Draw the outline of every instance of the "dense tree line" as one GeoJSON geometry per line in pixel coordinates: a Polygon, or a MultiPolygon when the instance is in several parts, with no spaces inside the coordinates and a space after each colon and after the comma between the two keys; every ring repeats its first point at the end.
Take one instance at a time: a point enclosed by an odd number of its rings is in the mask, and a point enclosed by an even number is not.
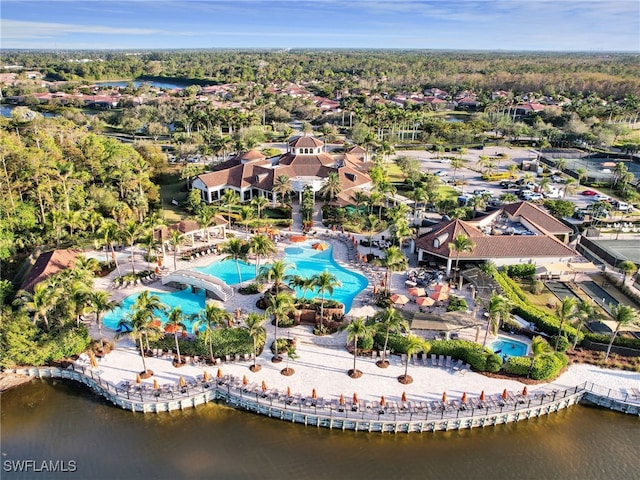
{"type": "Polygon", "coordinates": [[[0,56],[4,64],[20,64],[29,69],[41,69],[51,80],[98,80],[118,78],[130,79],[146,75],[186,79],[213,83],[266,82],[310,82],[320,93],[333,94],[336,90],[363,88],[381,92],[409,90],[414,91],[433,86],[456,92],[465,89],[489,91],[499,89],[512,90],[517,94],[535,91],[548,95],[561,94],[571,96],[591,91],[604,98],[622,99],[626,94],[640,94],[640,67],[635,54],[507,53],[444,51],[321,51],[307,50],[277,51],[193,50],[189,51],[92,52],[38,52],[4,51],[0,56]]]}

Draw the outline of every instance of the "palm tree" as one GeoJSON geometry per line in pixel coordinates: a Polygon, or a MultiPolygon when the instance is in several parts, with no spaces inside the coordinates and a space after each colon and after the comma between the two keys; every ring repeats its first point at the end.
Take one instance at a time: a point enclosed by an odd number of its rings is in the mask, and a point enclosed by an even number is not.
{"type": "Polygon", "coordinates": [[[273,241],[270,240],[267,236],[263,234],[254,235],[249,242],[249,252],[256,256],[255,276],[258,277],[259,272],[260,268],[260,261],[262,257],[275,253],[276,253],[277,249],[273,241]]]}
{"type": "Polygon", "coordinates": [[[184,314],[179,306],[175,306],[169,313],[168,318],[166,325],[167,326],[173,327],[173,331],[177,355],[177,361],[176,366],[180,366],[182,362],[178,340],[178,329],[186,329],[184,322],[184,314]]]}
{"type": "Polygon", "coordinates": [[[638,269],[635,263],[629,260],[624,260],[618,264],[618,268],[624,273],[623,282],[622,280],[623,286],[626,282],[628,274],[629,275],[633,275],[638,269]]]}
{"type": "Polygon", "coordinates": [[[314,288],[313,278],[309,278],[298,275],[288,275],[288,285],[292,288],[298,288],[302,290],[302,299],[306,298],[306,292],[314,288]]]}
{"type": "Polygon", "coordinates": [[[325,293],[332,295],[335,288],[339,287],[342,285],[335,275],[326,271],[317,274],[312,277],[312,284],[314,288],[316,288],[321,295],[320,325],[321,328],[323,326],[324,316],[324,311],[325,293]]]}
{"type": "Polygon", "coordinates": [[[575,317],[576,313],[577,301],[575,297],[566,296],[562,301],[560,305],[556,304],[556,315],[560,321],[559,328],[554,347],[554,351],[558,351],[559,340],[563,333],[563,327],[565,322],[571,321],[575,317]]]}
{"type": "Polygon", "coordinates": [[[412,383],[413,379],[408,375],[408,371],[409,359],[415,354],[421,352],[427,353],[430,349],[430,346],[422,339],[415,335],[411,334],[406,338],[407,359],[405,365],[405,374],[397,378],[400,383],[407,384],[412,383]]]}
{"type": "Polygon", "coordinates": [[[408,263],[408,259],[400,249],[398,246],[390,246],[385,252],[385,256],[378,260],[377,261],[378,264],[385,268],[385,289],[388,294],[390,291],[392,276],[394,272],[406,270],[408,263]]]}
{"type": "Polygon", "coordinates": [[[159,242],[154,236],[152,232],[151,232],[143,238],[142,242],[147,252],[147,270],[151,272],[151,260],[153,256],[154,258],[154,253],[155,249],[159,246],[159,242]]]}
{"type": "Polygon", "coordinates": [[[227,211],[228,215],[227,220],[231,226],[231,213],[232,207],[240,202],[240,197],[237,193],[230,189],[226,189],[221,199],[223,205],[227,206],[227,211]]]}
{"type": "MultiPolygon", "coordinates": [[[[119,276],[121,276],[121,274],[119,266],[115,252],[114,244],[120,239],[120,230],[118,225],[116,221],[112,219],[106,219],[99,228],[98,231],[102,236],[104,243],[110,248],[111,252],[111,257],[115,263],[116,268],[119,276]]],[[[106,263],[110,263],[109,259],[106,263]]]]}
{"type": "Polygon", "coordinates": [[[286,350],[287,355],[287,359],[285,369],[281,370],[281,375],[289,376],[296,372],[291,368],[289,368],[289,361],[294,361],[298,356],[296,350],[296,346],[292,343],[287,343],[286,350]]]}
{"type": "Polygon", "coordinates": [[[80,280],[75,280],[66,288],[66,298],[65,305],[70,313],[72,314],[76,321],[76,325],[79,326],[80,324],[81,317],[90,310],[90,301],[89,296],[92,290],[87,285],[80,280]]]}
{"type": "Polygon", "coordinates": [[[630,325],[638,325],[638,311],[626,305],[618,304],[614,306],[610,305],[612,319],[617,323],[616,328],[612,334],[607,349],[604,361],[607,361],[614,341],[621,328],[630,325]]]}
{"type": "Polygon", "coordinates": [[[573,344],[572,349],[575,350],[579,337],[579,335],[583,325],[595,317],[595,309],[593,305],[590,301],[586,300],[581,300],[577,305],[576,309],[576,313],[575,317],[578,319],[578,323],[576,327],[576,333],[573,344]]]}
{"type": "Polygon", "coordinates": [[[327,201],[332,201],[336,199],[338,195],[342,190],[342,186],[340,178],[338,172],[331,172],[326,178],[322,186],[319,191],[320,195],[327,201]]]}
{"type": "Polygon", "coordinates": [[[371,336],[373,332],[373,328],[371,325],[367,325],[363,317],[354,318],[346,327],[347,334],[347,342],[353,342],[354,362],[353,367],[354,368],[347,373],[353,378],[358,378],[363,374],[356,369],[356,364],[358,348],[358,342],[360,338],[367,338],[371,336]]]}
{"type": "Polygon", "coordinates": [[[210,239],[209,234],[209,228],[212,224],[214,220],[215,216],[215,210],[210,206],[203,206],[198,209],[196,217],[200,228],[204,230],[207,243],[208,243],[210,239]]]}
{"type": "Polygon", "coordinates": [[[104,348],[102,332],[102,314],[111,311],[117,307],[117,303],[111,300],[108,292],[97,290],[90,293],[89,300],[91,306],[91,310],[96,316],[96,323],[98,328],[100,339],[101,348],[104,348]]]}
{"type": "Polygon", "coordinates": [[[152,327],[153,316],[150,316],[148,311],[144,310],[134,310],[118,323],[120,331],[113,337],[117,340],[125,335],[130,337],[133,341],[138,343],[142,359],[143,369],[143,374],[149,376],[154,373],[146,369],[145,352],[143,342],[143,338],[150,333],[157,331],[157,327],[152,327]]]}
{"type": "Polygon", "coordinates": [[[369,234],[369,240],[370,254],[372,253],[373,241],[373,235],[380,221],[378,219],[375,215],[369,214],[366,218],[366,228],[369,234]]]}
{"type": "Polygon", "coordinates": [[[172,230],[169,242],[173,249],[173,255],[174,271],[177,270],[177,257],[179,246],[183,244],[186,238],[177,230],[172,230]]]}
{"type": "Polygon", "coordinates": [[[536,359],[544,356],[553,354],[553,350],[549,344],[545,339],[540,336],[535,336],[532,340],[531,349],[532,355],[530,368],[527,377],[529,378],[533,371],[535,364],[536,359]]]}
{"type": "Polygon", "coordinates": [[[284,200],[293,192],[293,188],[291,180],[288,176],[284,175],[280,175],[275,178],[273,186],[272,191],[274,195],[274,206],[278,195],[282,198],[280,203],[284,204],[284,200]]]}
{"type": "Polygon", "coordinates": [[[207,302],[204,309],[200,314],[198,319],[193,326],[194,330],[199,330],[200,326],[204,325],[204,332],[205,340],[208,344],[211,364],[215,362],[213,351],[213,335],[215,330],[221,328],[227,328],[232,319],[232,315],[214,302],[207,302]]]}
{"type": "Polygon", "coordinates": [[[464,163],[463,159],[459,158],[453,158],[451,162],[451,166],[453,169],[453,177],[452,179],[455,184],[457,170],[463,167],[464,163]]]}
{"type": "Polygon", "coordinates": [[[18,292],[17,297],[14,303],[18,305],[23,305],[28,312],[32,314],[32,320],[35,326],[40,319],[44,322],[46,330],[49,330],[49,321],[48,316],[56,307],[62,292],[57,288],[53,288],[44,281],[35,285],[32,293],[25,290],[18,292]]]}
{"type": "Polygon", "coordinates": [[[510,314],[511,304],[509,300],[506,297],[492,293],[488,303],[487,303],[486,308],[488,315],[488,322],[484,337],[483,348],[486,344],[489,331],[491,330],[492,334],[496,336],[500,322],[508,318],[510,314]]]}
{"type": "Polygon", "coordinates": [[[387,308],[375,314],[374,319],[377,323],[376,325],[385,332],[385,340],[382,352],[382,360],[376,364],[384,368],[388,363],[386,360],[386,354],[389,336],[392,332],[396,333],[408,331],[409,327],[408,323],[399,311],[395,308],[391,307],[387,307],[387,308]]]}
{"type": "Polygon", "coordinates": [[[258,342],[265,342],[266,338],[266,329],[263,327],[266,319],[264,315],[253,312],[247,316],[245,323],[245,328],[253,341],[253,351],[254,361],[251,370],[255,372],[260,369],[256,362],[257,362],[257,346],[258,342]]]}
{"type": "Polygon", "coordinates": [[[577,180],[571,177],[568,177],[564,185],[563,194],[563,200],[565,199],[567,194],[573,194],[576,192],[577,188],[577,180]]]}
{"type": "Polygon", "coordinates": [[[122,231],[122,237],[128,241],[130,249],[130,257],[132,268],[132,272],[135,276],[134,251],[134,246],[136,242],[142,233],[142,227],[137,221],[129,220],[122,231]]]}
{"type": "Polygon", "coordinates": [[[294,264],[285,262],[284,260],[277,260],[269,264],[265,264],[261,269],[257,278],[261,281],[272,282],[277,295],[280,291],[281,287],[287,278],[287,271],[296,268],[294,264]]]}
{"type": "Polygon", "coordinates": [[[257,216],[259,220],[262,218],[262,212],[269,202],[269,201],[266,197],[262,196],[258,196],[253,198],[250,202],[252,206],[256,208],[257,216]]]}
{"type": "Polygon", "coordinates": [[[227,254],[223,260],[231,259],[235,260],[239,282],[242,287],[243,280],[242,279],[240,267],[240,261],[246,261],[248,254],[248,247],[242,240],[235,238],[230,238],[222,247],[221,252],[227,254]]]}
{"type": "Polygon", "coordinates": [[[137,311],[143,311],[147,315],[148,327],[145,331],[144,334],[147,344],[147,348],[149,348],[149,334],[153,335],[162,333],[158,327],[151,328],[150,326],[152,321],[157,319],[157,313],[166,311],[166,307],[157,295],[153,294],[150,291],[146,290],[139,294],[134,303],[132,310],[137,311]]]}
{"type": "Polygon", "coordinates": [[[253,219],[254,211],[250,207],[245,205],[240,208],[239,213],[239,217],[240,223],[245,226],[245,237],[248,241],[249,235],[249,225],[253,219]]]}
{"type": "MultiPolygon", "coordinates": [[[[464,252],[472,252],[475,247],[475,243],[466,235],[461,233],[455,237],[453,242],[449,243],[448,246],[450,250],[456,252],[456,260],[455,267],[456,273],[458,270],[458,266],[460,254],[464,252]]],[[[462,278],[460,275],[460,279],[462,278]]]]}
{"type": "Polygon", "coordinates": [[[273,316],[275,329],[274,330],[274,340],[276,347],[276,352],[272,360],[273,362],[277,362],[281,360],[277,350],[278,342],[277,331],[280,320],[295,311],[295,305],[294,298],[287,292],[280,292],[275,295],[269,294],[265,295],[270,306],[266,309],[266,313],[273,316]]]}

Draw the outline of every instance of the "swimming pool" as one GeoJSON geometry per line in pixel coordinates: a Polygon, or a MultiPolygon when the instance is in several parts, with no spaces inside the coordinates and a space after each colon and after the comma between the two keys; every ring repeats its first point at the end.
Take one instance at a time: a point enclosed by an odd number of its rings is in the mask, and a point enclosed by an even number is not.
{"type": "MultiPolygon", "coordinates": [[[[332,251],[333,247],[329,243],[327,250],[317,250],[312,247],[318,241],[309,241],[293,246],[289,246],[284,249],[285,253],[284,261],[296,267],[286,272],[290,275],[297,275],[307,278],[325,271],[329,271],[341,282],[341,286],[334,289],[333,295],[325,294],[325,298],[339,301],[345,305],[345,313],[351,309],[353,300],[368,284],[367,278],[359,273],[349,270],[341,266],[334,260],[332,251]]],[[[231,285],[239,283],[235,261],[231,260],[226,260],[213,263],[205,267],[199,267],[193,268],[202,273],[216,277],[231,285]]],[[[242,280],[246,282],[255,278],[255,266],[240,261],[242,280]]],[[[309,298],[319,297],[318,291],[306,291],[304,297],[309,298]]],[[[303,293],[301,289],[296,289],[297,298],[301,298],[303,293]]]]}
{"type": "Polygon", "coordinates": [[[526,356],[528,352],[528,346],[526,343],[516,340],[501,336],[499,336],[497,340],[493,342],[488,347],[497,354],[503,356],[501,355],[514,356],[526,356]]]}
{"type": "MultiPolygon", "coordinates": [[[[186,289],[173,292],[150,292],[154,295],[157,295],[163,304],[167,306],[167,313],[176,306],[179,306],[186,317],[183,321],[188,332],[192,332],[195,319],[190,316],[199,314],[205,307],[205,293],[202,289],[196,293],[192,292],[191,288],[186,289]]],[[[118,323],[123,317],[129,313],[139,294],[134,294],[125,298],[116,309],[103,315],[103,325],[107,328],[114,330],[118,329],[118,323]]],[[[167,314],[158,313],[158,317],[163,325],[167,320],[167,314]]]]}

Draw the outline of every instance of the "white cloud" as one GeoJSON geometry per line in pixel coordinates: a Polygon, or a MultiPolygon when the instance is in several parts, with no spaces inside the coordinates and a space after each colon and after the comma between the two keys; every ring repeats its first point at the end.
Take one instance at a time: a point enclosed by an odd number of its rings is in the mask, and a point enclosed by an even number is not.
{"type": "Polygon", "coordinates": [[[23,21],[4,19],[0,19],[0,27],[3,39],[23,39],[46,38],[57,37],[69,34],[92,34],[115,35],[149,35],[163,33],[161,30],[140,28],[130,28],[114,27],[98,25],[86,25],[55,23],[23,21]]]}

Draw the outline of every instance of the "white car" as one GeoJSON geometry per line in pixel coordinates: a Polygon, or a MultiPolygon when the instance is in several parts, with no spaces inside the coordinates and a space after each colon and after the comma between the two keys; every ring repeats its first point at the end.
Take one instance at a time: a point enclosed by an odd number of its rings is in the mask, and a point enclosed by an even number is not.
{"type": "Polygon", "coordinates": [[[434,172],[434,175],[441,177],[449,176],[448,175],[448,173],[446,171],[442,170],[440,171],[438,171],[434,172]]]}
{"type": "Polygon", "coordinates": [[[604,194],[595,194],[597,195],[593,196],[594,201],[604,201],[606,202],[611,200],[612,199],[608,196],[604,194]]]}
{"type": "Polygon", "coordinates": [[[534,193],[528,193],[523,195],[523,199],[527,201],[538,201],[543,199],[543,195],[542,194],[533,192],[534,193]]]}

